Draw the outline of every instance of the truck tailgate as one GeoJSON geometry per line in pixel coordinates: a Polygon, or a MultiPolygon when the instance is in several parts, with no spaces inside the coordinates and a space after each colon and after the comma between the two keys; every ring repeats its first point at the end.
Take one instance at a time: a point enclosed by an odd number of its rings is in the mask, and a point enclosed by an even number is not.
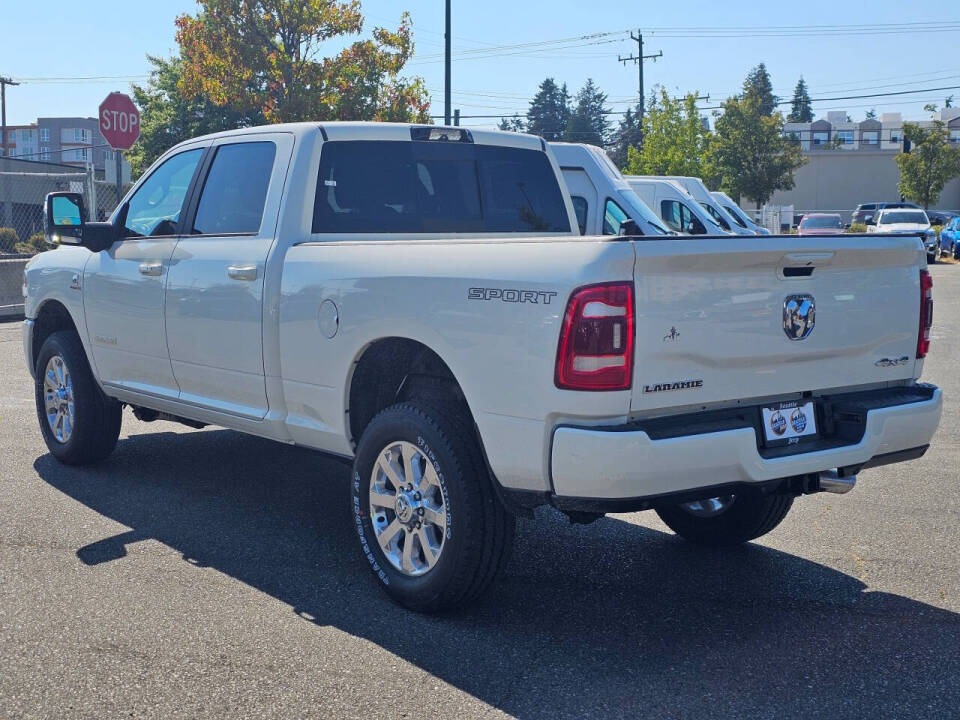
{"type": "Polygon", "coordinates": [[[843,235],[815,238],[790,236],[636,240],[636,356],[631,410],[638,412],[893,381],[914,377],[920,303],[919,270],[924,259],[922,245],[916,236],[843,235]]]}

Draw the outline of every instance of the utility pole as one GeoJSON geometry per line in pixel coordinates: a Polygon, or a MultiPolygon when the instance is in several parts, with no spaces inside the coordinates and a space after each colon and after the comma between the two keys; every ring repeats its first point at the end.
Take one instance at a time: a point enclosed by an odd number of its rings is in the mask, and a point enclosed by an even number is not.
{"type": "Polygon", "coordinates": [[[5,93],[7,85],[16,86],[20,84],[7,77],[0,76],[0,117],[0,125],[2,125],[2,140],[3,156],[8,157],[8,143],[6,117],[5,93]]]}
{"type": "Polygon", "coordinates": [[[451,109],[452,105],[451,96],[451,0],[446,0],[445,39],[445,95],[444,100],[445,110],[444,114],[445,120],[445,125],[449,126],[451,123],[451,109]]]}
{"type": "Polygon", "coordinates": [[[642,33],[638,28],[637,35],[630,33],[630,38],[638,43],[638,52],[636,56],[632,55],[625,57],[621,57],[618,53],[618,61],[625,65],[629,62],[634,62],[638,65],[639,75],[639,121],[641,128],[645,110],[644,85],[644,76],[643,65],[645,60],[650,59],[654,60],[663,55],[662,50],[655,54],[647,55],[643,55],[643,38],[642,33]]]}

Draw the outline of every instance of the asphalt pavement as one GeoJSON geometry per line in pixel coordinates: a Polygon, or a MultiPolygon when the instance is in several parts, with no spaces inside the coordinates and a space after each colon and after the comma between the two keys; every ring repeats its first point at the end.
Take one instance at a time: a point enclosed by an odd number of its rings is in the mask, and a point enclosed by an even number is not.
{"type": "Polygon", "coordinates": [[[359,557],[348,511],[348,465],[323,455],[217,429],[197,431],[165,422],[140,423],[127,409],[118,450],[103,464],[85,469],[60,466],[46,451],[37,428],[31,382],[22,360],[19,323],[0,323],[0,718],[354,717],[358,718],[593,717],[722,718],[960,718],[960,444],[955,433],[960,414],[960,265],[934,266],[936,308],[933,347],[923,378],[942,386],[947,401],[941,428],[924,459],[863,472],[853,493],[800,498],[783,524],[761,540],[733,550],[706,551],[677,540],[652,512],[610,516],[588,526],[572,525],[554,511],[540,510],[535,521],[521,520],[515,550],[504,577],[478,606],[433,618],[404,611],[386,599],[359,557]]]}

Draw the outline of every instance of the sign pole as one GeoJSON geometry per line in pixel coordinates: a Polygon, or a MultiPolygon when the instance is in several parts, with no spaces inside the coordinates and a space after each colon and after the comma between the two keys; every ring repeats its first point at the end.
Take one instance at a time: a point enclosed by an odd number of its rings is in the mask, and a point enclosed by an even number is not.
{"type": "Polygon", "coordinates": [[[118,148],[115,152],[116,181],[117,199],[117,206],[121,202],[123,195],[122,186],[123,188],[122,175],[122,169],[121,152],[118,148]]]}

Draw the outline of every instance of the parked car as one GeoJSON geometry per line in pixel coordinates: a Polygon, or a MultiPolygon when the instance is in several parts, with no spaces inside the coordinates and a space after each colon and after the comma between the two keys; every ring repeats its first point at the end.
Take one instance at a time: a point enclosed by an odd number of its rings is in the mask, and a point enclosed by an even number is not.
{"type": "Polygon", "coordinates": [[[868,231],[880,233],[910,233],[921,235],[929,263],[935,263],[941,258],[941,245],[938,240],[936,231],[931,227],[929,220],[924,210],[917,208],[896,209],[882,208],[879,213],[874,223],[868,227],[868,231]]]}
{"type": "Polygon", "coordinates": [[[732,234],[720,227],[706,211],[681,185],[670,179],[655,177],[625,176],[625,180],[642,201],[656,213],[668,228],[677,232],[694,235],[728,235],[732,234]]]}
{"type": "Polygon", "coordinates": [[[892,202],[888,203],[880,202],[878,203],[866,203],[858,205],[851,218],[852,223],[871,225],[875,220],[877,213],[884,208],[889,208],[893,209],[902,208],[922,209],[918,205],[908,202],[892,202]]]}
{"type": "Polygon", "coordinates": [[[821,235],[834,235],[843,233],[844,229],[844,224],[841,216],[837,213],[808,213],[802,217],[797,229],[797,234],[802,236],[821,235]]]}
{"type": "Polygon", "coordinates": [[[928,217],[932,226],[942,226],[948,223],[957,214],[949,211],[927,211],[928,217]]]}
{"type": "Polygon", "coordinates": [[[126,404],[140,420],[210,424],[350,458],[349,503],[340,501],[340,482],[318,473],[318,529],[348,515],[359,555],[378,583],[399,603],[426,612],[464,604],[487,589],[507,560],[518,515],[547,504],[584,523],[610,513],[654,509],[676,533],[700,545],[727,546],[751,541],[778,526],[800,494],[850,491],[861,469],[920,457],[932,439],[943,408],[939,388],[918,382],[930,341],[932,283],[912,235],[829,238],[579,236],[574,210],[551,150],[540,138],[515,133],[407,124],[307,122],[228,131],[179,143],[142,175],[106,223],[85,222],[82,196],[67,191],[47,195],[44,227],[61,245],[27,262],[23,348],[32,375],[40,431],[52,457],[71,465],[95,463],[114,451],[126,404]]]}
{"type": "Polygon", "coordinates": [[[942,252],[952,255],[954,259],[960,260],[960,214],[950,219],[942,228],[940,232],[940,243],[942,252]]]}
{"type": "Polygon", "coordinates": [[[724,193],[720,191],[714,191],[710,193],[726,211],[743,227],[750,230],[757,235],[771,235],[770,230],[758,224],[744,212],[734,200],[724,193]]]}
{"type": "Polygon", "coordinates": [[[603,150],[594,145],[554,142],[549,145],[560,168],[573,205],[581,235],[616,235],[620,233],[623,222],[628,219],[636,222],[636,231],[641,235],[669,235],[675,232],[665,227],[662,221],[632,190],[614,164],[603,150]]]}

